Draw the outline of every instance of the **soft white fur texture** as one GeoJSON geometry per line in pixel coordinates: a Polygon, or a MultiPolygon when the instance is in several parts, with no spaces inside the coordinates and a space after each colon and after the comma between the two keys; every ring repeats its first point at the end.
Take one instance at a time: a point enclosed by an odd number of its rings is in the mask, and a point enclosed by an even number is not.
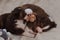
{"type": "Polygon", "coordinates": [[[17,24],[16,28],[20,28],[24,29],[26,24],[23,24],[23,20],[14,20],[18,22],[15,24],[17,24]]]}

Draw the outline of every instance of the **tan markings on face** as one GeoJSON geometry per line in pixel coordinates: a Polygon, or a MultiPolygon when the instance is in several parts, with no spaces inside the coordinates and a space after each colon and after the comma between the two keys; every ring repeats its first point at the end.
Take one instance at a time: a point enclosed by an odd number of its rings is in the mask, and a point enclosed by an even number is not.
{"type": "Polygon", "coordinates": [[[36,20],[36,16],[32,14],[31,14],[30,18],[30,22],[34,22],[36,20]]]}
{"type": "Polygon", "coordinates": [[[34,22],[36,20],[36,16],[33,14],[28,14],[30,15],[27,15],[23,18],[27,21],[34,22]]]}

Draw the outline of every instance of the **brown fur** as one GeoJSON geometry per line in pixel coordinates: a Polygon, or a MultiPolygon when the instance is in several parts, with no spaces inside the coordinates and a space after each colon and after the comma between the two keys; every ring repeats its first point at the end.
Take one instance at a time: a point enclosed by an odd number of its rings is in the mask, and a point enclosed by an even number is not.
{"type": "Polygon", "coordinates": [[[36,29],[37,26],[41,27],[42,28],[43,28],[48,25],[49,25],[51,26],[47,29],[43,30],[43,32],[45,32],[55,27],[56,27],[56,23],[55,22],[51,22],[49,18],[48,19],[49,16],[43,9],[38,6],[31,4],[26,4],[21,7],[24,9],[24,10],[28,8],[32,9],[35,14],[34,15],[36,16],[36,20],[33,22],[28,21],[27,24],[27,26],[35,32],[37,32],[36,29]]]}
{"type": "Polygon", "coordinates": [[[24,30],[20,28],[16,28],[16,23],[15,25],[16,21],[14,20],[23,20],[23,19],[25,15],[26,14],[22,13],[21,14],[22,10],[20,7],[16,7],[11,13],[6,13],[0,16],[0,29],[6,29],[7,31],[13,33],[11,34],[20,35],[24,32],[24,30]]]}
{"type": "Polygon", "coordinates": [[[47,14],[43,9],[38,6],[31,4],[26,4],[22,6],[23,10],[27,9],[28,8],[32,9],[33,11],[33,12],[37,13],[36,16],[38,13],[39,16],[44,17],[48,17],[50,15],[47,15],[47,14]]]}
{"type": "Polygon", "coordinates": [[[5,29],[13,34],[18,35],[22,35],[20,34],[24,33],[24,30],[20,28],[16,28],[16,23],[15,25],[16,21],[14,20],[23,20],[25,21],[23,21],[24,25],[26,22],[27,24],[25,25],[28,26],[29,29],[33,30],[33,32],[38,33],[38,31],[36,29],[38,25],[40,28],[44,28],[45,26],[49,25],[51,26],[47,29],[43,30],[43,32],[49,31],[51,29],[55,27],[56,27],[56,23],[55,22],[51,22],[49,18],[48,19],[49,16],[43,9],[38,6],[31,4],[26,4],[20,7],[17,7],[10,13],[9,14],[7,13],[0,16],[0,29],[5,29]],[[37,19],[33,22],[29,21],[28,22],[25,20],[24,20],[25,15],[26,16],[27,15],[24,10],[27,9],[28,8],[32,9],[36,18],[37,19]]]}

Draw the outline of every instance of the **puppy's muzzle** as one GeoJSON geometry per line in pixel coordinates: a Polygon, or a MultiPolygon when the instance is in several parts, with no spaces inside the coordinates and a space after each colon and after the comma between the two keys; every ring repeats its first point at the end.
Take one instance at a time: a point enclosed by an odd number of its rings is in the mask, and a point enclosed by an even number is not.
{"type": "Polygon", "coordinates": [[[28,14],[30,15],[27,15],[23,18],[27,21],[34,22],[36,20],[36,16],[32,14],[28,14]]]}

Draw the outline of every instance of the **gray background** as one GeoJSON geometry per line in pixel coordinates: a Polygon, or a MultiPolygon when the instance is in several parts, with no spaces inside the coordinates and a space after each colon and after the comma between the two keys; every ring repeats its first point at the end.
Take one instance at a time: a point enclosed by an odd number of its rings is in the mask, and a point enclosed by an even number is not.
{"type": "MultiPolygon", "coordinates": [[[[15,7],[20,6],[24,4],[28,4],[28,3],[37,5],[43,8],[52,18],[57,24],[57,28],[52,29],[51,31],[40,34],[38,34],[36,38],[23,37],[22,38],[18,37],[20,38],[17,37],[16,39],[16,36],[14,40],[21,40],[19,39],[24,40],[60,40],[60,0],[0,0],[0,15],[6,13],[11,12],[15,7]]],[[[0,40],[1,40],[1,39],[0,38],[0,40]]]]}

